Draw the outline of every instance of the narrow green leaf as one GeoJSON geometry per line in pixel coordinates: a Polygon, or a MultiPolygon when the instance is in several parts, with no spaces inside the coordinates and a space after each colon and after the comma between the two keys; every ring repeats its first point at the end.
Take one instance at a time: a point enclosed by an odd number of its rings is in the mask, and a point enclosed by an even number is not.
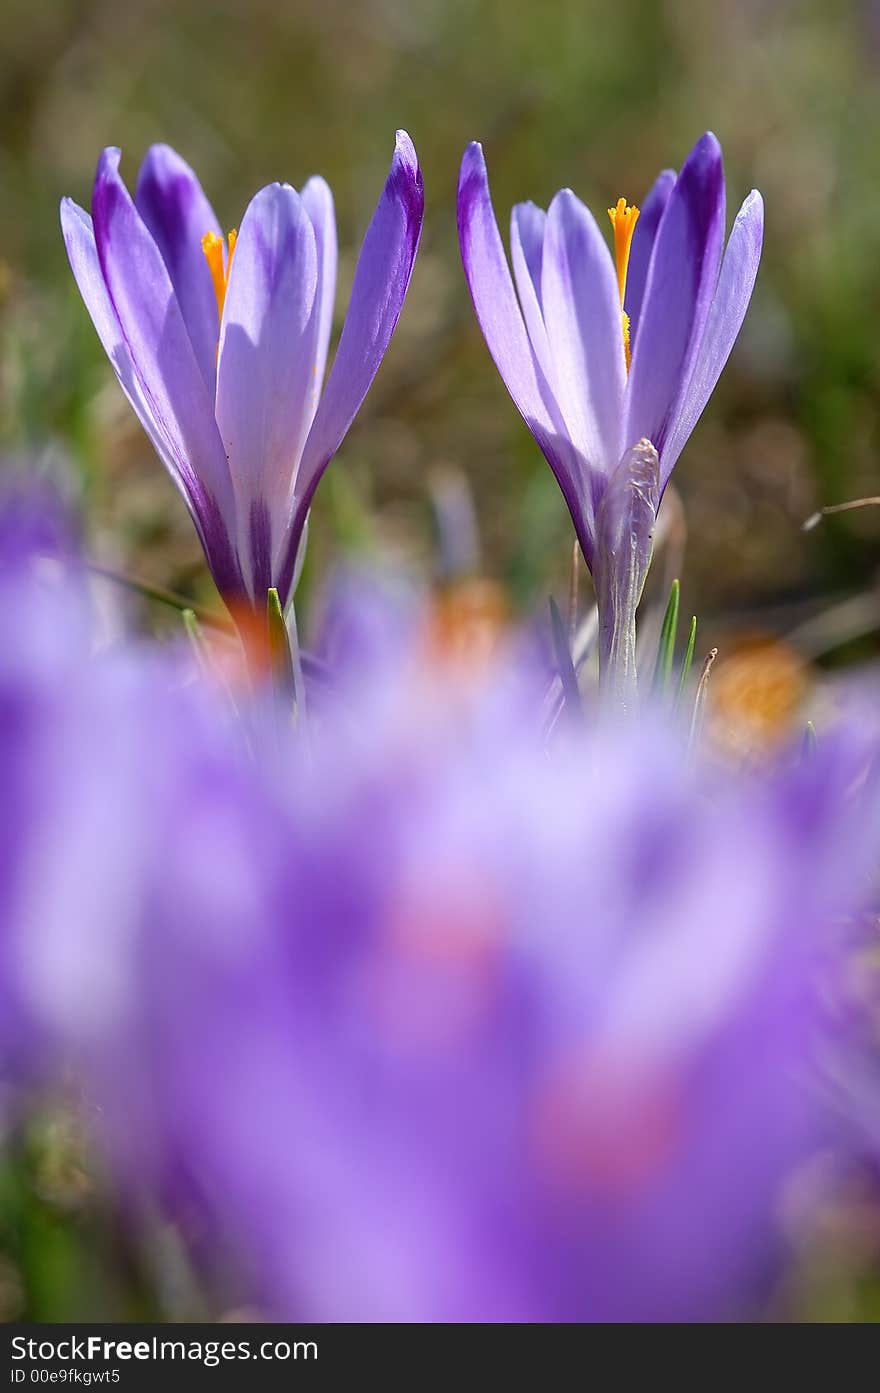
{"type": "Polygon", "coordinates": [[[229,617],[197,605],[172,591],[142,580],[94,563],[86,563],[86,569],[94,575],[130,590],[149,600],[157,602],[181,612],[188,611],[195,616],[200,624],[230,635],[235,635],[235,628],[229,617]]]}
{"type": "Polygon", "coordinates": [[[675,705],[675,712],[679,710],[685,693],[693,661],[697,627],[697,618],[693,615],[691,623],[685,653],[682,663],[675,705]]]}
{"type": "Polygon", "coordinates": [[[680,585],[677,578],[672,583],[668,602],[662,624],[654,673],[654,691],[662,695],[667,692],[670,682],[678,625],[680,594],[680,585]]]}
{"type": "Polygon", "coordinates": [[[555,654],[566,707],[573,717],[579,716],[582,710],[581,697],[564,623],[554,598],[550,596],[551,624],[555,654]]]}
{"type": "Polygon", "coordinates": [[[295,676],[288,632],[278,594],[277,589],[272,587],[267,592],[267,617],[269,652],[273,683],[278,694],[294,703],[296,696],[295,676]]]}

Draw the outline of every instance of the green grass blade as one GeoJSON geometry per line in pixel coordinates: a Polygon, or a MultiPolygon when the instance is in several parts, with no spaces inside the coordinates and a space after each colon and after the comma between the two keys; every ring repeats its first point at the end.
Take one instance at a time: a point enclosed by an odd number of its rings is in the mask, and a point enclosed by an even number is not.
{"type": "Polygon", "coordinates": [[[293,703],[296,698],[294,668],[287,627],[276,588],[272,587],[267,592],[267,617],[269,652],[273,683],[278,694],[293,703]]]}
{"type": "Polygon", "coordinates": [[[675,705],[675,712],[679,711],[687,686],[693,662],[697,627],[697,619],[694,615],[691,621],[685,653],[682,663],[675,705]]]}
{"type": "Polygon", "coordinates": [[[235,627],[228,617],[197,605],[172,591],[101,565],[87,562],[86,568],[90,573],[127,589],[145,598],[181,612],[188,611],[193,614],[202,626],[211,628],[231,635],[235,635],[235,627]]]}
{"type": "Polygon", "coordinates": [[[654,692],[662,695],[667,692],[670,682],[678,625],[680,594],[680,585],[677,578],[672,583],[668,602],[662,624],[654,673],[654,692]]]}

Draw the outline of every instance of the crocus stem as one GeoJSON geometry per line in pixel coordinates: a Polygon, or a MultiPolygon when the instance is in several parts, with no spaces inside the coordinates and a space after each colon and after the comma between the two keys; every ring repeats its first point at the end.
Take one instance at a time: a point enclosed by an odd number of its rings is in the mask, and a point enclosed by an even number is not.
{"type": "Polygon", "coordinates": [[[617,603],[618,597],[607,596],[599,602],[600,618],[600,641],[599,656],[600,690],[606,702],[623,712],[630,713],[636,710],[638,705],[638,691],[635,649],[636,643],[635,611],[629,605],[617,603]]]}
{"type": "Polygon", "coordinates": [[[649,440],[641,440],[625,455],[609,481],[597,514],[597,543],[594,568],[599,624],[600,691],[606,704],[622,714],[633,714],[639,706],[636,661],[636,614],[653,552],[653,531],[659,499],[659,464],[657,452],[649,440]]]}

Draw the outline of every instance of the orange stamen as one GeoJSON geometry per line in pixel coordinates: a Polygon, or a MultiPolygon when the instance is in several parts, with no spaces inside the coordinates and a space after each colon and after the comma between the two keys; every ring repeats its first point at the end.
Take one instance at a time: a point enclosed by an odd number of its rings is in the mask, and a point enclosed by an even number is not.
{"type": "Polygon", "coordinates": [[[625,356],[628,371],[630,364],[630,329],[629,318],[624,309],[627,274],[633,234],[640,212],[639,207],[627,205],[626,200],[621,197],[615,207],[607,209],[614,233],[615,255],[625,356]]]}
{"type": "Polygon", "coordinates": [[[218,308],[218,317],[221,321],[237,237],[237,232],[233,228],[228,235],[228,254],[224,255],[224,238],[210,231],[203,236],[201,244],[211,276],[218,308]]]}

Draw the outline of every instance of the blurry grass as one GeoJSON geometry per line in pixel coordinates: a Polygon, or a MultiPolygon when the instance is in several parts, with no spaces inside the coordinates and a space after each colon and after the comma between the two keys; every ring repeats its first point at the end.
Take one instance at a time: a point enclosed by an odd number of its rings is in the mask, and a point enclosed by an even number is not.
{"type": "Polygon", "coordinates": [[[124,1239],[124,1227],[112,1219],[95,1189],[83,1140],[78,1134],[72,1111],[57,1104],[31,1116],[7,1141],[0,1155],[0,1320],[79,1321],[101,1315],[104,1320],[146,1320],[158,1318],[156,1305],[124,1239]]]}

